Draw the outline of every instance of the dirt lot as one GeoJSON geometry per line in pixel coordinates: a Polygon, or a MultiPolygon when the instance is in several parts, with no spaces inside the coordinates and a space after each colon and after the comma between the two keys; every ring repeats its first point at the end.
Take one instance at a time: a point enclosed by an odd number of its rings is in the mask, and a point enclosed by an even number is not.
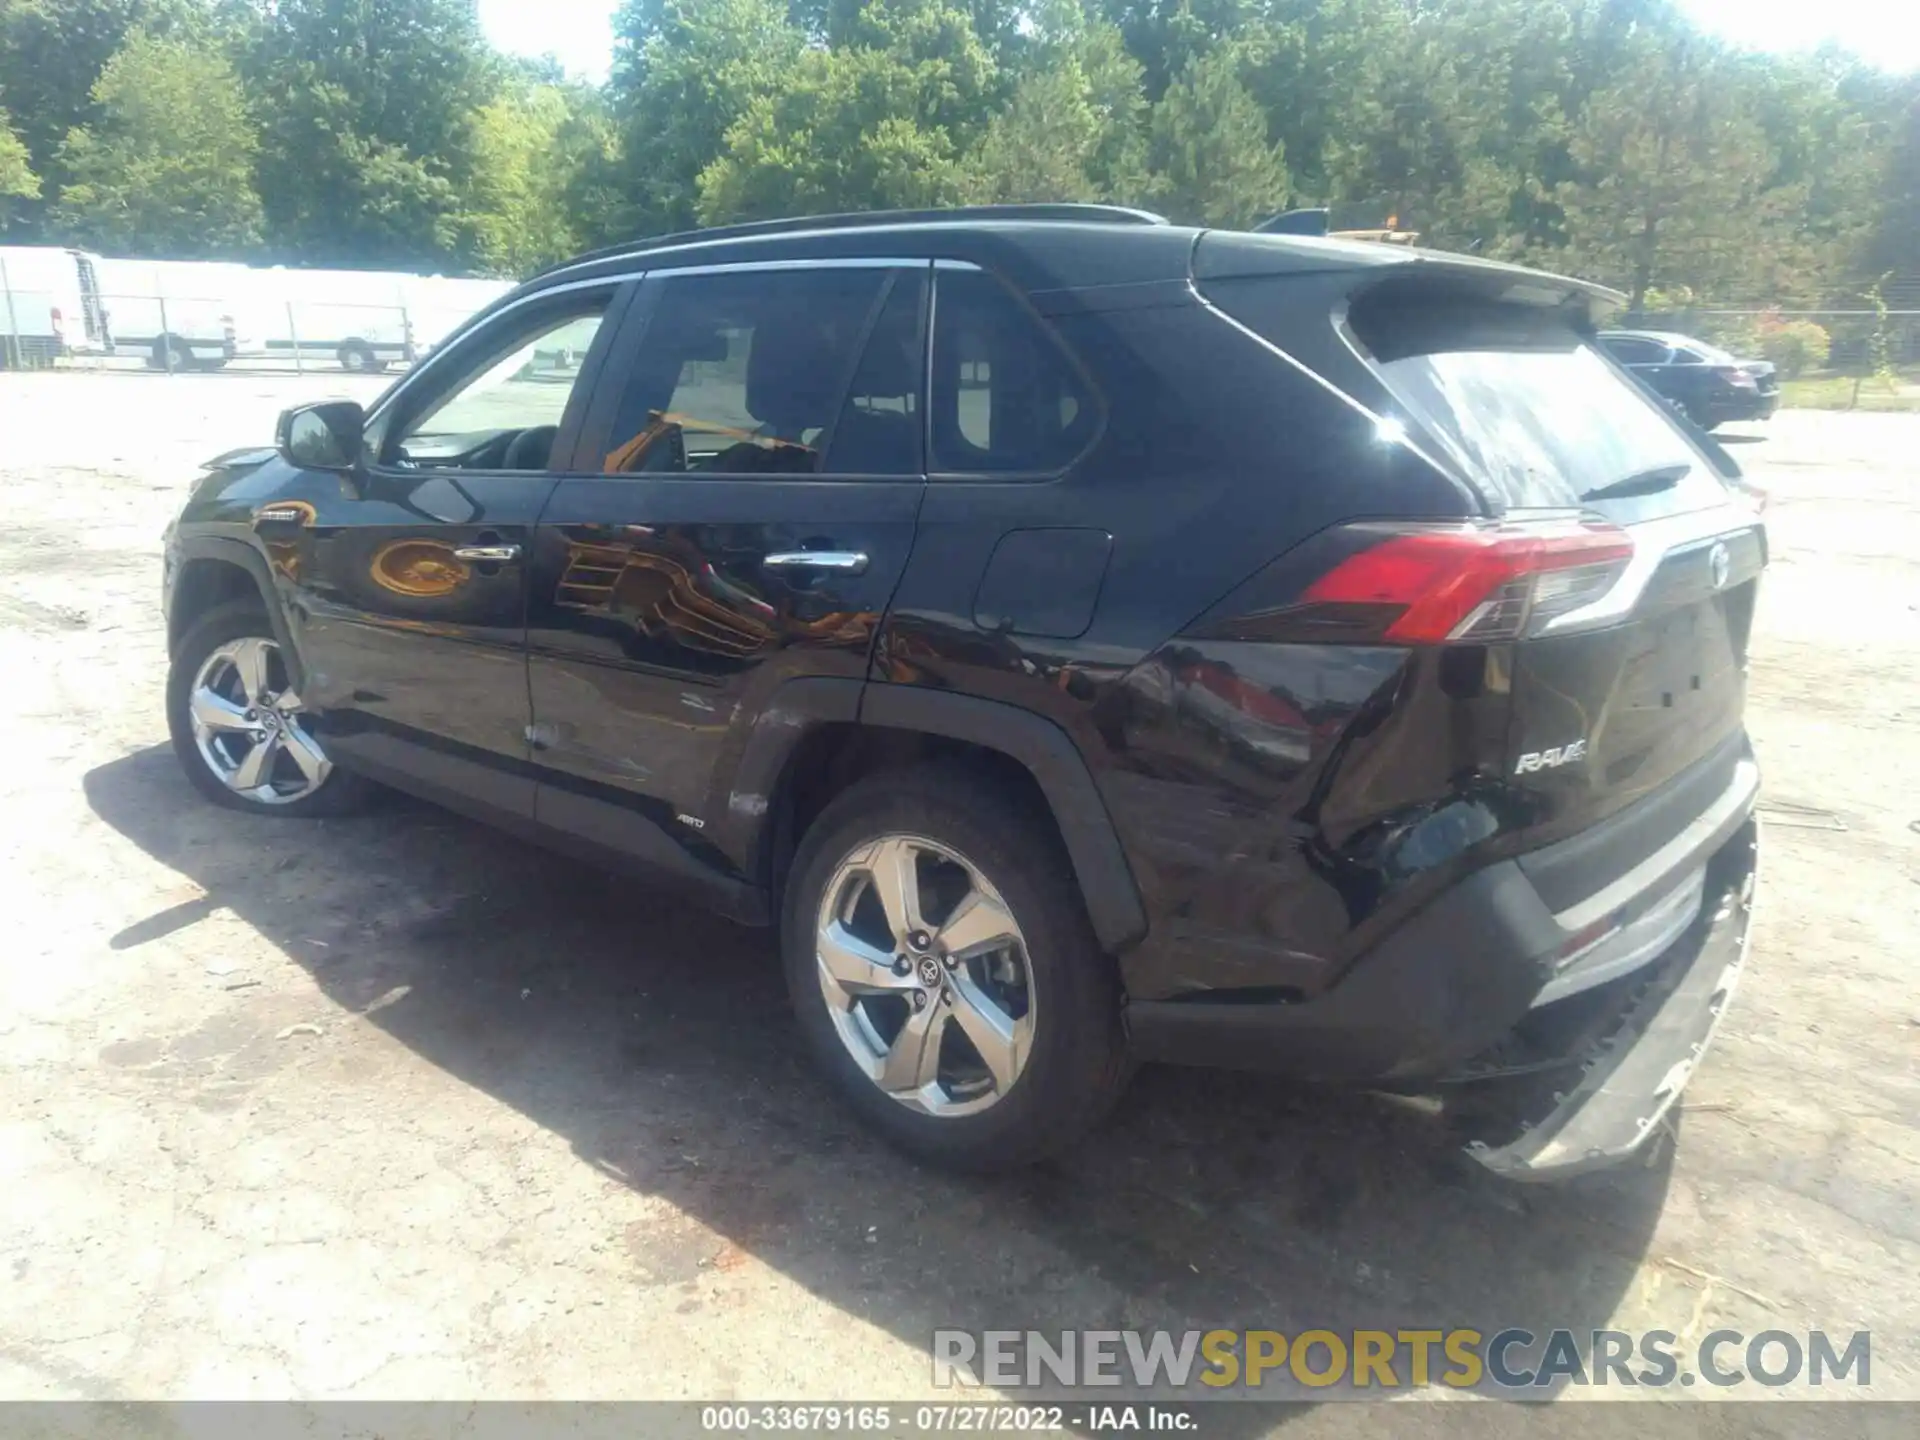
{"type": "MultiPolygon", "coordinates": [[[[962,1183],[917,1170],[867,1140],[829,1104],[797,1052],[768,941],[424,807],[399,802],[364,820],[301,824],[232,817],[195,801],[164,745],[158,538],[202,457],[266,437],[279,406],[351,384],[238,377],[0,376],[0,843],[7,929],[0,970],[0,1397],[913,1397],[930,1393],[928,1342],[935,1327],[1498,1326],[1873,1331],[1873,1394],[1920,1394],[1920,416],[1784,413],[1737,451],[1774,497],[1775,561],[1763,601],[1750,715],[1768,779],[1769,825],[1754,962],[1716,1049],[1689,1092],[1677,1142],[1654,1162],[1561,1189],[1508,1189],[1476,1171],[1432,1116],[1370,1097],[1322,1095],[1258,1079],[1166,1071],[1143,1074],[1110,1127],[1072,1158],[1014,1179],[962,1183]]],[[[1324,1406],[1306,1429],[1358,1431],[1361,1412],[1324,1406]]]]}

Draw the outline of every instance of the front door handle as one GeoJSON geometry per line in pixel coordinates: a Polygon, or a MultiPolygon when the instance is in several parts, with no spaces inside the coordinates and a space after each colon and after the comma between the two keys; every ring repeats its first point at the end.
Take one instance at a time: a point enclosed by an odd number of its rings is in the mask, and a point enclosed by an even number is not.
{"type": "Polygon", "coordinates": [[[769,553],[763,560],[763,565],[770,569],[815,569],[850,575],[863,574],[870,560],[865,552],[820,550],[769,553]]]}
{"type": "Polygon", "coordinates": [[[512,544],[458,546],[452,551],[455,557],[464,561],[501,563],[516,560],[520,555],[522,547],[512,544]]]}

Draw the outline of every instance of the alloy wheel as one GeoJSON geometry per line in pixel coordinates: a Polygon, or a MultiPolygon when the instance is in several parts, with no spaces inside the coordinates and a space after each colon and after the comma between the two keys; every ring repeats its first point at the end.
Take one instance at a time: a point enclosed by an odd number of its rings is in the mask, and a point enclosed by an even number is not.
{"type": "Polygon", "coordinates": [[[265,805],[280,805],[302,800],[319,789],[331,773],[332,765],[308,729],[305,708],[289,682],[278,644],[264,637],[244,637],[221,644],[202,663],[188,692],[188,712],[198,753],[215,776],[232,792],[265,805]]]}
{"type": "Polygon", "coordinates": [[[835,1031],[851,1058],[878,1088],[909,1108],[940,1117],[983,1111],[1005,1096],[1020,1076],[1031,1052],[1035,1020],[1034,983],[1023,937],[1009,907],[978,867],[950,847],[916,835],[888,834],[861,845],[839,863],[825,889],[814,930],[819,982],[835,1031]]]}

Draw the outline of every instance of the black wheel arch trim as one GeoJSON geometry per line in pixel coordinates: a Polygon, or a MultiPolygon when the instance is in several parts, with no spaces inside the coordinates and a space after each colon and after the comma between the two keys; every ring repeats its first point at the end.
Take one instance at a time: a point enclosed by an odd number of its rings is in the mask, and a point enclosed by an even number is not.
{"type": "Polygon", "coordinates": [[[783,681],[759,708],[732,764],[723,754],[706,810],[714,843],[738,865],[744,875],[763,885],[772,875],[772,854],[779,842],[774,804],[794,749],[807,734],[821,725],[857,721],[865,680],[852,677],[803,676],[783,681]]]}
{"type": "MultiPolygon", "coordinates": [[[[181,536],[176,543],[177,572],[171,582],[176,588],[188,565],[202,561],[222,563],[243,570],[252,578],[296,687],[304,685],[305,677],[301,656],[279,599],[268,559],[262,552],[243,540],[224,536],[203,534],[181,536]]],[[[168,620],[170,654],[176,635],[183,633],[192,620],[181,621],[170,612],[168,620]]]]}
{"type": "Polygon", "coordinates": [[[767,876],[769,856],[780,840],[774,802],[795,746],[819,724],[844,723],[909,731],[966,742],[1006,755],[1032,774],[1052,812],[1066,846],[1096,937],[1109,953],[1126,950],[1145,936],[1148,924],[1139,891],[1105,804],[1077,747],[1057,724],[1038,714],[1008,704],[936,690],[836,677],[801,677],[784,682],[761,709],[734,765],[710,807],[717,845],[738,860],[747,876],[767,876]]]}
{"type": "Polygon", "coordinates": [[[1040,788],[1059,827],[1097,938],[1104,949],[1114,954],[1137,944],[1147,933],[1147,920],[1138,887],[1110,816],[1081,753],[1066,732],[1048,718],[1006,703],[915,686],[869,683],[858,714],[861,724],[911,730],[958,740],[1005,754],[1028,770],[1040,788]]]}

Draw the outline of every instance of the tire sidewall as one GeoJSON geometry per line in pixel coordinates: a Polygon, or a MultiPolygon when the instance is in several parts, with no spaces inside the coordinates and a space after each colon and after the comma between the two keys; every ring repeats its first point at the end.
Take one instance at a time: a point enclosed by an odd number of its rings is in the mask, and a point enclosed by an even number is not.
{"type": "Polygon", "coordinates": [[[214,774],[199,750],[189,714],[190,690],[201,666],[215,648],[232,640],[253,637],[267,639],[278,647],[281,643],[262,607],[241,602],[213,608],[192,624],[181,638],[171,660],[166,690],[166,712],[171,743],[191,785],[208,799],[227,808],[253,814],[296,817],[339,814],[359,800],[357,778],[341,771],[337,765],[318,789],[296,801],[271,806],[233,792],[214,774]]]}
{"type": "Polygon", "coordinates": [[[975,781],[971,795],[954,785],[856,786],[827,807],[802,840],[784,897],[781,948],[789,991],[801,1029],[833,1086],[857,1113],[892,1142],[923,1158],[968,1169],[1001,1168],[1028,1160],[1070,1138],[1101,1113],[1120,1045],[1117,992],[1109,959],[1098,951],[1064,862],[1035,830],[1034,820],[975,781]],[[938,1118],[912,1110],[880,1090],[849,1055],[832,1022],[818,979],[814,926],[825,887],[847,854],[881,833],[906,833],[937,841],[962,855],[986,877],[1009,907],[1025,941],[1036,1016],[1034,1045],[1021,1074],[1006,1095],[982,1112],[938,1118]]]}

